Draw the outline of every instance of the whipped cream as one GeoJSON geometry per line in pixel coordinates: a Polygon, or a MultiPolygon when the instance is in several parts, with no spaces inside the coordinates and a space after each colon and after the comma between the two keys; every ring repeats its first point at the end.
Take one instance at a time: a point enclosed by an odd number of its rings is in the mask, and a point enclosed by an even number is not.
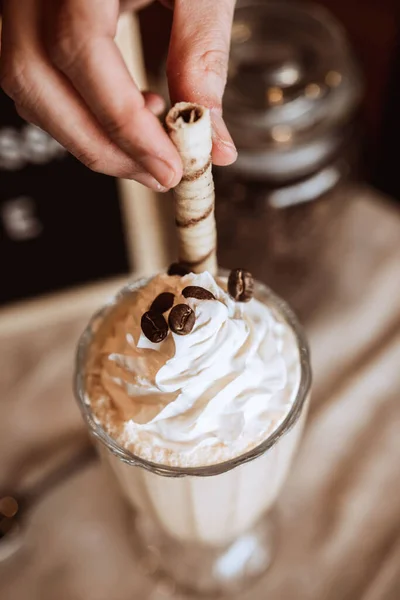
{"type": "Polygon", "coordinates": [[[87,373],[87,401],[91,404],[95,416],[108,433],[120,444],[137,455],[154,462],[175,466],[199,466],[213,464],[234,458],[256,446],[268,437],[286,417],[296,397],[300,380],[300,363],[297,343],[292,328],[269,307],[255,298],[245,304],[235,302],[225,290],[227,283],[221,280],[219,285],[208,272],[200,274],[189,274],[183,277],[159,275],[132,295],[131,299],[108,316],[108,330],[92,347],[87,373]],[[186,303],[194,310],[196,319],[193,331],[183,337],[170,331],[164,342],[155,345],[145,337],[140,326],[141,318],[158,294],[168,291],[175,294],[175,304],[186,303]],[[180,292],[188,285],[204,287],[213,293],[217,300],[201,300],[183,297],[180,292]]]}

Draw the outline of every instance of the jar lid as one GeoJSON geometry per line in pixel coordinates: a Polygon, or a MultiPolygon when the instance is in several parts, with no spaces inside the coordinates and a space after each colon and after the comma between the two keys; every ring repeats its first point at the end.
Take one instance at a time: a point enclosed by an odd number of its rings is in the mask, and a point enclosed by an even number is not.
{"type": "Polygon", "coordinates": [[[360,101],[362,90],[361,78],[342,27],[326,10],[316,5],[281,1],[239,0],[233,25],[229,72],[224,101],[224,116],[233,137],[239,148],[303,142],[321,134],[350,118],[360,101]]]}

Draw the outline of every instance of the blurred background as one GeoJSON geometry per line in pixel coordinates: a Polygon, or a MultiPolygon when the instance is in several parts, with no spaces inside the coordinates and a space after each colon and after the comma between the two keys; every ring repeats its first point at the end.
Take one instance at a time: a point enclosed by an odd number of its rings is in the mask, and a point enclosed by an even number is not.
{"type": "MultiPolygon", "coordinates": [[[[224,114],[240,153],[236,165],[215,171],[220,264],[227,267],[245,266],[290,302],[301,317],[310,338],[315,382],[307,432],[277,515],[282,533],[274,564],[264,580],[242,598],[314,600],[392,600],[400,598],[400,512],[399,508],[400,346],[400,190],[398,167],[400,128],[400,3],[396,0],[322,0],[306,4],[300,1],[242,0],[237,3],[224,114]]],[[[8,97],[0,93],[0,597],[7,600],[164,598],[177,596],[173,586],[151,587],[148,565],[134,565],[123,505],[96,460],[73,399],[71,385],[75,344],[91,313],[132,274],[151,273],[168,265],[176,256],[171,198],[160,197],[134,182],[119,181],[88,171],[45,133],[20,119],[8,97]]],[[[137,14],[122,17],[117,39],[129,67],[142,88],[158,89],[167,99],[165,64],[172,14],[157,2],[137,14]]]]}
{"type": "MultiPolygon", "coordinates": [[[[399,8],[396,0],[368,0],[364,2],[323,0],[303,10],[300,2],[270,2],[240,2],[233,34],[231,66],[225,103],[225,115],[241,153],[238,165],[221,173],[224,192],[240,206],[244,188],[231,182],[262,183],[259,193],[253,190],[243,202],[247,208],[265,189],[290,188],[290,184],[309,183],[309,189],[289,189],[285,199],[275,200],[275,204],[301,202],[308,196],[319,197],[345,178],[360,178],[400,202],[395,148],[400,126],[397,108],[400,55],[398,39],[399,8]],[[256,13],[260,29],[254,29],[256,13]],[[333,167],[333,171],[323,172],[325,166],[333,167]]],[[[35,127],[25,124],[15,112],[12,102],[1,92],[0,101],[0,203],[0,252],[8,257],[1,265],[0,303],[5,306],[11,302],[127,272],[143,260],[140,243],[131,240],[140,235],[140,229],[131,237],[131,221],[137,214],[126,207],[117,181],[90,172],[65,153],[59,145],[35,127]],[[105,246],[100,240],[112,236],[113,244],[105,246]],[[92,227],[92,213],[96,211],[96,233],[92,227]],[[88,190],[83,203],[82,189],[88,190]],[[74,244],[69,243],[73,232],[74,244]]],[[[132,39],[125,33],[121,42],[139,81],[167,94],[164,73],[172,13],[156,2],[138,14],[144,57],[140,56],[139,32],[135,31],[132,39]]],[[[174,242],[163,239],[161,253],[174,242]]],[[[129,190],[128,195],[142,194],[142,190],[129,190]]],[[[162,210],[162,203],[153,200],[158,210],[162,210]]]]}

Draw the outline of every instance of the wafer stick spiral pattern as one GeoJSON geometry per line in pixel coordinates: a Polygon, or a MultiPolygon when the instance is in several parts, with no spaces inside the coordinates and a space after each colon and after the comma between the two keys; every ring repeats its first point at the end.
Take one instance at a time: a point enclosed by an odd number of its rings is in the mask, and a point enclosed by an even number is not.
{"type": "Polygon", "coordinates": [[[212,130],[209,110],[203,106],[183,102],[175,105],[169,112],[166,119],[167,130],[181,157],[183,165],[183,177],[179,184],[174,188],[175,214],[179,247],[179,260],[189,267],[191,271],[198,273],[207,270],[213,274],[217,272],[216,249],[216,228],[214,212],[214,186],[211,168],[212,130]]]}

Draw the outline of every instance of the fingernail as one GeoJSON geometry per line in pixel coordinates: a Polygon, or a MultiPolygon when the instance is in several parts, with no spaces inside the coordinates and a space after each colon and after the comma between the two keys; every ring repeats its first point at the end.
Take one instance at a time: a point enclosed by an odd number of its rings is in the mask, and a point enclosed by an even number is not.
{"type": "Polygon", "coordinates": [[[134,173],[131,178],[131,179],[135,180],[149,188],[157,192],[163,193],[168,192],[169,188],[163,186],[153,177],[147,173],[134,173]]]}
{"type": "Polygon", "coordinates": [[[145,170],[149,172],[159,184],[169,190],[173,185],[176,179],[176,174],[172,167],[167,163],[163,160],[157,157],[153,156],[145,156],[140,158],[139,162],[143,166],[145,170]]]}
{"type": "Polygon", "coordinates": [[[157,94],[153,92],[149,91],[142,92],[146,102],[146,106],[151,112],[157,116],[161,115],[165,111],[166,105],[164,98],[157,94]]]}
{"type": "Polygon", "coordinates": [[[213,137],[214,141],[223,145],[226,152],[230,154],[232,158],[237,158],[237,151],[234,143],[232,138],[220,113],[216,112],[212,108],[211,113],[213,128],[213,137]]]}

